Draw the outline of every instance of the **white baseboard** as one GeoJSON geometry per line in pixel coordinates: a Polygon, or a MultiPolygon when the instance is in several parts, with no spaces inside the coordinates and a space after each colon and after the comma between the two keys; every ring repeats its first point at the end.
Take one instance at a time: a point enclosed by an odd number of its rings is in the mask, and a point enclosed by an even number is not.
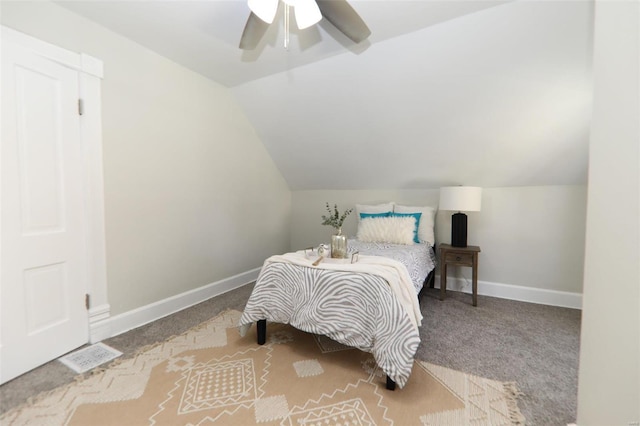
{"type": "MultiPolygon", "coordinates": [[[[109,305],[101,305],[90,310],[90,342],[94,343],[123,333],[154,321],[219,295],[253,282],[257,279],[261,268],[257,268],[201,287],[109,318],[109,305]]],[[[501,298],[548,305],[580,309],[582,305],[582,294],[527,287],[483,281],[478,281],[478,294],[501,298]]],[[[471,286],[465,279],[448,277],[447,290],[471,293],[471,286]]],[[[435,283],[439,289],[440,277],[436,274],[435,283]]]]}
{"type": "MultiPolygon", "coordinates": [[[[478,294],[487,296],[520,301],[548,305],[578,309],[582,309],[582,294],[529,287],[483,281],[478,280],[478,294]]],[[[447,282],[447,291],[459,291],[472,294],[471,282],[461,278],[448,277],[447,282]]],[[[435,283],[436,288],[440,288],[440,276],[436,274],[435,283]]]]}
{"type": "Polygon", "coordinates": [[[109,330],[109,336],[102,336],[102,339],[115,336],[149,323],[209,299],[213,297],[243,286],[256,280],[261,268],[257,268],[183,293],[133,310],[125,313],[114,316],[108,319],[107,324],[102,324],[102,330],[109,330]]]}
{"type": "Polygon", "coordinates": [[[104,304],[94,307],[89,310],[89,343],[95,343],[111,336],[110,319],[110,304],[104,304]]]}

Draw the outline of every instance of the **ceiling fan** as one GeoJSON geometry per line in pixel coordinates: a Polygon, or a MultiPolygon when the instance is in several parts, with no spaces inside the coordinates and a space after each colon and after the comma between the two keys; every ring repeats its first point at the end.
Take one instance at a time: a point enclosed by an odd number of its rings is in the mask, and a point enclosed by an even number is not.
{"type": "MultiPolygon", "coordinates": [[[[367,38],[372,33],[365,23],[355,10],[344,0],[282,0],[285,4],[285,22],[288,23],[288,7],[293,6],[296,21],[299,29],[304,29],[318,22],[324,17],[334,26],[354,42],[359,43],[367,38]]],[[[247,0],[251,11],[245,26],[240,42],[239,47],[244,50],[254,50],[275,18],[280,0],[247,0]]]]}

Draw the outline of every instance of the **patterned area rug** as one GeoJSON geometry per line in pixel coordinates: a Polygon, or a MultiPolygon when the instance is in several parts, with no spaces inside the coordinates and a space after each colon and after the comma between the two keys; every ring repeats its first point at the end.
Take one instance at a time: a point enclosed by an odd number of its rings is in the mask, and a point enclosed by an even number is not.
{"type": "Polygon", "coordinates": [[[40,396],[28,404],[5,413],[0,419],[1,425],[202,425],[217,424],[240,425],[472,425],[503,425],[520,424],[525,421],[516,405],[517,391],[514,385],[473,376],[416,360],[410,379],[404,388],[392,392],[385,389],[385,376],[376,366],[371,355],[336,343],[325,338],[304,333],[286,325],[268,324],[266,345],[256,345],[255,327],[242,339],[236,326],[241,315],[236,311],[228,311],[184,334],[142,351],[132,358],[117,361],[106,369],[77,382],[40,396]]]}

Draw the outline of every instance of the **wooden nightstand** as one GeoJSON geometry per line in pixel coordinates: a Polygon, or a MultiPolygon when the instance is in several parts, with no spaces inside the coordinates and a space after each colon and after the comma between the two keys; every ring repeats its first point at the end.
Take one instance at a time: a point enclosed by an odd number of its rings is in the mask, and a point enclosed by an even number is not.
{"type": "Polygon", "coordinates": [[[440,294],[440,300],[444,300],[446,291],[447,269],[448,266],[467,266],[472,267],[472,280],[473,306],[477,306],[477,290],[478,268],[478,255],[481,250],[479,246],[454,247],[448,244],[439,244],[440,254],[441,275],[440,294]]]}

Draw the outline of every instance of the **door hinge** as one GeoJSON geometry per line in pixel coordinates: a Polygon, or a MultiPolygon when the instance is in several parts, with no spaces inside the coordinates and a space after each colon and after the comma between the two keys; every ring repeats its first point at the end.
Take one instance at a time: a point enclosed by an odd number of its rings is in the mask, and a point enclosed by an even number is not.
{"type": "Polygon", "coordinates": [[[87,310],[91,309],[90,308],[90,296],[91,295],[87,294],[85,296],[85,305],[87,310]]]}
{"type": "Polygon", "coordinates": [[[78,113],[79,115],[83,115],[84,112],[83,101],[82,99],[78,99],[78,113]]]}

